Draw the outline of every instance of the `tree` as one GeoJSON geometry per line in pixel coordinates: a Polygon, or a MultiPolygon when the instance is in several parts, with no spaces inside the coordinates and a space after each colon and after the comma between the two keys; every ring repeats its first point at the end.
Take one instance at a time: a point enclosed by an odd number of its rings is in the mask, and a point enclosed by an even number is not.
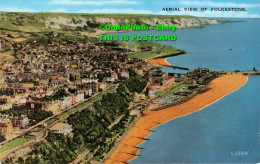
{"type": "Polygon", "coordinates": [[[77,134],[73,139],[74,142],[78,144],[76,145],[80,145],[79,146],[83,144],[84,144],[84,136],[83,138],[82,134],[77,134]]]}
{"type": "Polygon", "coordinates": [[[34,164],[33,158],[30,156],[28,158],[27,156],[25,163],[28,164],[34,164]]]}
{"type": "Polygon", "coordinates": [[[5,137],[0,135],[0,142],[3,142],[5,139],[5,137]]]}
{"type": "Polygon", "coordinates": [[[24,164],[24,159],[21,157],[19,157],[18,160],[18,164],[24,164]]]}

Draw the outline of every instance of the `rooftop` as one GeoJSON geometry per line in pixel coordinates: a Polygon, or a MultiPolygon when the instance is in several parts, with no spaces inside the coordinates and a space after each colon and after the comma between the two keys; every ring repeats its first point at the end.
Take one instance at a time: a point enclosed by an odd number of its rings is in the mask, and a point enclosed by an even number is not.
{"type": "Polygon", "coordinates": [[[58,130],[65,126],[67,124],[63,123],[58,123],[56,124],[49,129],[53,130],[58,130]]]}

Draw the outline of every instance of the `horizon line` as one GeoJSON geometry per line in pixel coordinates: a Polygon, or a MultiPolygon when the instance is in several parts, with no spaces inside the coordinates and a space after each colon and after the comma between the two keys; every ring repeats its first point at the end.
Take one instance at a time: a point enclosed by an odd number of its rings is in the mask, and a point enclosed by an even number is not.
{"type": "Polygon", "coordinates": [[[121,15],[119,14],[125,15],[123,14],[128,15],[146,15],[163,16],[188,16],[202,18],[245,18],[252,19],[250,18],[255,19],[259,19],[260,17],[227,17],[223,16],[223,17],[222,16],[218,17],[212,16],[204,16],[206,17],[201,16],[185,15],[176,15],[160,14],[146,14],[142,13],[138,14],[140,13],[135,14],[131,13],[82,13],[66,12],[56,12],[52,11],[36,12],[30,12],[14,11],[0,11],[1,14],[1,12],[10,13],[32,13],[30,14],[44,13],[49,14],[47,13],[60,14],[86,14],[90,15],[99,14],[109,15],[112,14],[117,15],[115,14],[121,15]]]}

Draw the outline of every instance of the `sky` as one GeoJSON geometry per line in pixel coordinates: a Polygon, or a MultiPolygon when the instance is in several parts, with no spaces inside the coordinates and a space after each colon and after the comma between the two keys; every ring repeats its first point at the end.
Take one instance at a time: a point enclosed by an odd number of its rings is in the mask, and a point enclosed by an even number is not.
{"type": "Polygon", "coordinates": [[[0,0],[0,11],[13,12],[54,12],[77,13],[115,13],[138,14],[145,14],[168,15],[189,15],[203,17],[219,17],[260,18],[260,0],[195,0],[0,0]],[[224,8],[222,7],[231,8],[244,8],[247,10],[238,12],[234,11],[227,11],[223,12],[219,11],[209,11],[213,8],[224,8]],[[182,11],[163,11],[163,8],[178,8],[182,11]],[[200,11],[185,11],[184,8],[196,8],[200,11]],[[201,11],[201,8],[207,8],[207,11],[201,11]]]}

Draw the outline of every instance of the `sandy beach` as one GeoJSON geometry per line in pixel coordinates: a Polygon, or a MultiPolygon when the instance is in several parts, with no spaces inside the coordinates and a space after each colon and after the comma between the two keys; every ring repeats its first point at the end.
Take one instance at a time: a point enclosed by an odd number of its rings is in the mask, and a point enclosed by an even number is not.
{"type": "Polygon", "coordinates": [[[170,66],[170,65],[166,60],[166,58],[159,58],[157,59],[149,59],[148,62],[153,64],[164,65],[170,66]]]}
{"type": "Polygon", "coordinates": [[[125,163],[136,157],[136,153],[137,155],[140,150],[136,147],[145,140],[142,138],[144,138],[151,133],[150,129],[156,126],[173,119],[179,117],[192,113],[201,109],[218,100],[233,91],[239,88],[245,84],[248,77],[243,75],[231,74],[233,75],[224,75],[219,77],[215,79],[206,87],[206,91],[199,94],[194,97],[188,101],[178,105],[161,110],[157,111],[149,111],[145,110],[143,113],[144,115],[137,121],[133,127],[126,136],[120,143],[110,157],[106,160],[105,164],[125,163]]]}

